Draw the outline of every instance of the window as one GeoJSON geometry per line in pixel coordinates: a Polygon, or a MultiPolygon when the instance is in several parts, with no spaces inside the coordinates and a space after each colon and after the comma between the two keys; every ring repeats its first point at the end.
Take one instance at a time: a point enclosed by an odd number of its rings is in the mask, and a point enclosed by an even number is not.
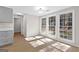
{"type": "Polygon", "coordinates": [[[44,31],[46,30],[46,18],[42,18],[42,23],[41,30],[44,31]]]}
{"type": "Polygon", "coordinates": [[[57,17],[53,16],[51,17],[49,17],[49,34],[55,35],[55,31],[56,19],[55,18],[57,17]]]}
{"type": "Polygon", "coordinates": [[[60,37],[65,38],[71,40],[72,40],[72,13],[67,13],[69,14],[64,14],[60,15],[60,37]]]}

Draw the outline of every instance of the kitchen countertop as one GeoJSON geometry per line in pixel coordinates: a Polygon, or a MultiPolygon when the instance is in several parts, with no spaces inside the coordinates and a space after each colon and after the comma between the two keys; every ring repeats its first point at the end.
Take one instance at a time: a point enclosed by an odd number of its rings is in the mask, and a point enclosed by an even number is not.
{"type": "Polygon", "coordinates": [[[14,30],[14,28],[13,25],[14,27],[13,23],[0,23],[0,31],[5,31],[14,30]]]}
{"type": "Polygon", "coordinates": [[[0,31],[4,31],[15,30],[13,28],[0,28],[0,31]]]}

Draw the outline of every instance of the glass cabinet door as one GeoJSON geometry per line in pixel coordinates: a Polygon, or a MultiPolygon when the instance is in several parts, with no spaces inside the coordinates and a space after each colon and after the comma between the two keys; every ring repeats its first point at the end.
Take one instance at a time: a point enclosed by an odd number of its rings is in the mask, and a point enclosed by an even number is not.
{"type": "Polygon", "coordinates": [[[72,40],[72,13],[67,13],[69,14],[64,14],[60,15],[60,37],[70,40],[72,40]]]}
{"type": "Polygon", "coordinates": [[[50,17],[49,18],[49,34],[54,35],[55,35],[55,29],[56,21],[56,17],[54,16],[50,17]]]}
{"type": "Polygon", "coordinates": [[[41,30],[43,33],[46,29],[46,18],[42,18],[41,30]]]}

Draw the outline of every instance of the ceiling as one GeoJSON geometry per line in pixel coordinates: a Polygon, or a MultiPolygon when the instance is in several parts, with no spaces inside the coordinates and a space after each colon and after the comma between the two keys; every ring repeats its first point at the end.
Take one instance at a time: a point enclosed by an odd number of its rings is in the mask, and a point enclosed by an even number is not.
{"type": "Polygon", "coordinates": [[[22,13],[23,14],[35,15],[38,16],[42,16],[48,14],[52,12],[56,12],[56,11],[70,7],[71,6],[41,6],[47,8],[45,9],[49,11],[47,11],[42,13],[37,13],[39,12],[35,10],[36,6],[8,6],[8,7],[13,9],[14,14],[20,13],[18,14],[22,13]]]}

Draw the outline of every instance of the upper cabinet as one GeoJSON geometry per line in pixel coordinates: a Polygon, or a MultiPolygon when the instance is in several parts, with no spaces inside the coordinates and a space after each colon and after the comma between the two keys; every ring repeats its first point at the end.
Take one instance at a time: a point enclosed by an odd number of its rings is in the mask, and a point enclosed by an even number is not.
{"type": "Polygon", "coordinates": [[[13,10],[10,8],[0,6],[0,22],[12,22],[13,20],[13,10]]]}

